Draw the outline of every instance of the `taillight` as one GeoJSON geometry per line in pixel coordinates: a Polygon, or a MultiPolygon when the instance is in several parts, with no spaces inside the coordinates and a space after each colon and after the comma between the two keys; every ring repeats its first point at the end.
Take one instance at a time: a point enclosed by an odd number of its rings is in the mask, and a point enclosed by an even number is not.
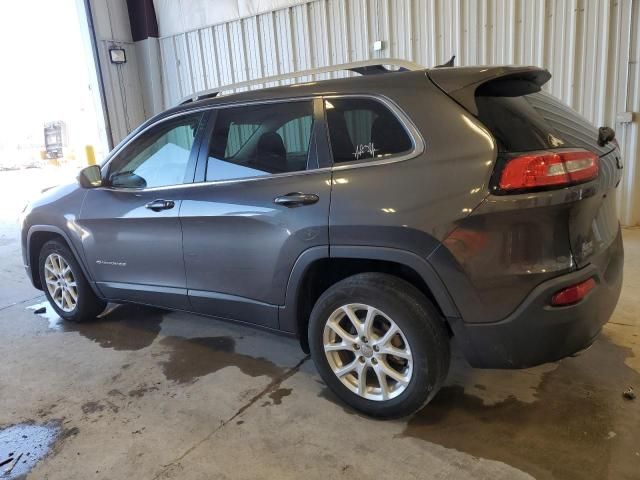
{"type": "Polygon", "coordinates": [[[500,189],[504,191],[511,191],[544,187],[565,186],[591,180],[597,177],[599,168],[599,159],[595,153],[584,150],[574,149],[576,150],[550,151],[543,151],[533,152],[510,159],[505,166],[502,172],[499,184],[500,189]]]}
{"type": "Polygon", "coordinates": [[[592,290],[596,287],[596,281],[592,278],[589,279],[580,283],[563,289],[559,291],[552,296],[551,303],[552,306],[565,306],[574,304],[580,301],[592,290]]]}

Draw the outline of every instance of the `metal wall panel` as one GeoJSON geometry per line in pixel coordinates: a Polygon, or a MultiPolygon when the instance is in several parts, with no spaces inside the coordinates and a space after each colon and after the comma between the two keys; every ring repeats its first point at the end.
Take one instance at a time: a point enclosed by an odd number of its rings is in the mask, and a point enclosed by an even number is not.
{"type": "MultiPolygon", "coordinates": [[[[379,57],[397,57],[430,66],[445,62],[456,53],[456,65],[493,64],[532,64],[548,68],[554,76],[545,88],[580,112],[597,125],[610,125],[617,129],[627,164],[619,201],[621,218],[624,224],[640,223],[640,200],[634,191],[640,180],[635,164],[639,154],[638,123],[616,124],[616,115],[621,112],[640,110],[640,74],[638,70],[640,10],[635,0],[316,0],[282,9],[161,38],[161,47],[165,101],[167,107],[193,92],[235,82],[304,69],[379,57]],[[376,40],[384,41],[384,49],[376,52],[371,48],[376,40]]],[[[318,78],[342,76],[347,74],[333,73],[318,78]]]]}
{"type": "Polygon", "coordinates": [[[96,38],[98,59],[100,66],[105,93],[107,112],[111,129],[111,137],[114,145],[124,138],[127,134],[143,122],[147,116],[143,103],[143,88],[147,88],[141,81],[136,50],[132,40],[128,14],[125,0],[90,0],[96,38]],[[126,53],[127,63],[117,65],[110,62],[109,49],[112,47],[123,48],[126,53]]]}
{"type": "Polygon", "coordinates": [[[142,85],[139,74],[137,56],[133,43],[119,41],[101,40],[98,44],[98,52],[105,89],[106,106],[110,121],[111,133],[114,145],[118,143],[130,132],[142,123],[146,116],[143,101],[142,85]],[[113,46],[125,49],[127,60],[125,64],[116,65],[110,62],[109,49],[113,46]]]}

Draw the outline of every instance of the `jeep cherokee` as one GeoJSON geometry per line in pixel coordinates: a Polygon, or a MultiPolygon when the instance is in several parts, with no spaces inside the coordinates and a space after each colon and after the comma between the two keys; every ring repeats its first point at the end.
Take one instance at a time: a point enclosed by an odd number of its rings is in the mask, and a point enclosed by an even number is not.
{"type": "Polygon", "coordinates": [[[146,304],[236,321],[299,337],[325,382],[344,402],[369,415],[388,418],[410,414],[428,403],[442,386],[449,367],[451,338],[455,339],[471,366],[483,368],[525,368],[574,354],[590,346],[615,308],[622,282],[623,251],[614,194],[621,177],[620,153],[610,128],[596,129],[568,107],[541,90],[551,74],[537,67],[465,67],[386,73],[250,91],[186,102],[147,121],[117,146],[100,165],[84,168],[76,183],[52,188],[25,208],[22,218],[22,248],[27,273],[63,320],[86,321],[96,317],[108,302],[146,304]]]}

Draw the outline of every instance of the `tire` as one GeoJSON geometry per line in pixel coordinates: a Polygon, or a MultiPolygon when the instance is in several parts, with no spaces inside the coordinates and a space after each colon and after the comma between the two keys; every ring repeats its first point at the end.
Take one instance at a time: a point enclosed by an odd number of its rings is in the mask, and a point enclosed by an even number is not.
{"type": "Polygon", "coordinates": [[[60,317],[66,320],[77,322],[82,322],[94,319],[105,309],[106,303],[95,295],[74,255],[70,251],[66,244],[58,240],[51,240],[44,244],[40,252],[38,265],[41,284],[44,292],[52,307],[60,317]],[[62,296],[62,284],[66,290],[67,295],[62,296]],[[53,287],[53,295],[50,290],[49,285],[53,287]],[[75,302],[73,296],[74,291],[76,296],[75,302]],[[63,270],[67,272],[62,275],[63,270]]]}
{"type": "Polygon", "coordinates": [[[444,320],[432,303],[418,290],[407,282],[392,275],[376,273],[362,273],[345,279],[333,285],[320,296],[311,313],[308,334],[311,355],[322,378],[331,390],[343,401],[355,409],[372,417],[389,419],[410,415],[424,407],[437,393],[446,379],[450,361],[449,337],[444,320]],[[344,306],[355,316],[360,325],[358,331],[344,306]],[[404,359],[388,353],[391,346],[404,359]],[[394,324],[399,328],[399,333],[388,332],[394,324]],[[356,331],[365,335],[367,341],[356,335],[356,331]],[[392,336],[390,341],[384,339],[387,332],[392,336]],[[330,352],[325,354],[325,344],[329,345],[330,352]],[[341,326],[344,337],[337,333],[341,326]],[[386,374],[393,368],[392,377],[386,374]],[[365,329],[366,324],[372,325],[370,329],[365,329]],[[386,391],[382,388],[383,382],[387,386],[386,391]],[[365,322],[370,315],[372,322],[365,322]],[[364,385],[359,381],[364,378],[364,385]]]}

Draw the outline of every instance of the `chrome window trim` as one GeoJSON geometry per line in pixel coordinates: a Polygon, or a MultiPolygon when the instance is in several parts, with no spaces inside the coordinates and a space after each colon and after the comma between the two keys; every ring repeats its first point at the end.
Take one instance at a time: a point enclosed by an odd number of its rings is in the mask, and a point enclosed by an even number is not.
{"type": "Polygon", "coordinates": [[[264,181],[272,179],[312,174],[331,171],[331,167],[323,167],[323,168],[276,174],[265,176],[258,176],[224,180],[210,181],[196,182],[158,187],[154,187],[143,189],[118,189],[110,188],[110,190],[118,191],[141,192],[171,190],[183,188],[188,188],[219,185],[233,184],[245,182],[264,181]]]}
{"type": "Polygon", "coordinates": [[[273,99],[231,103],[220,105],[210,105],[175,113],[149,125],[120,147],[109,159],[104,166],[108,165],[126,145],[128,145],[149,129],[171,119],[203,111],[216,110],[224,108],[228,108],[275,103],[288,103],[294,101],[312,100],[319,98],[323,101],[332,98],[366,98],[378,101],[388,108],[400,122],[406,130],[413,145],[413,149],[407,153],[374,160],[366,159],[315,169],[281,173],[264,176],[245,177],[235,179],[195,182],[155,187],[138,189],[134,188],[124,188],[102,187],[113,191],[134,193],[159,191],[206,186],[225,185],[245,182],[264,181],[272,179],[353,169],[358,168],[391,164],[415,158],[425,152],[425,143],[421,134],[413,122],[397,104],[387,97],[379,94],[368,94],[348,93],[346,94],[337,94],[296,97],[291,97],[284,99],[273,99]]]}

